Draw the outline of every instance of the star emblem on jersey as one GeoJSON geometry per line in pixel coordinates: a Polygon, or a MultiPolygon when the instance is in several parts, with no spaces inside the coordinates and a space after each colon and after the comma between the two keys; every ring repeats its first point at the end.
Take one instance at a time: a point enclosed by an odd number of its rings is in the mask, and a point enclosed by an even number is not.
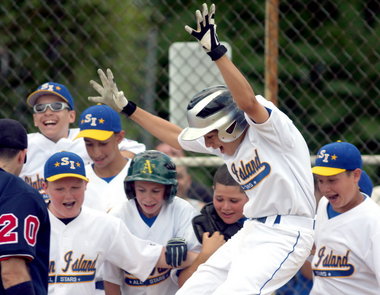
{"type": "Polygon", "coordinates": [[[334,155],[331,156],[332,161],[333,160],[337,160],[338,156],[334,154],[334,155]]]}
{"type": "Polygon", "coordinates": [[[99,118],[99,123],[102,124],[104,124],[105,121],[102,117],[100,120],[99,118]]]}
{"type": "Polygon", "coordinates": [[[77,167],[80,167],[81,165],[78,161],[76,164],[77,167]]]}
{"type": "Polygon", "coordinates": [[[58,163],[57,161],[54,165],[56,166],[54,167],[59,167],[60,165],[59,161],[58,163]]]}

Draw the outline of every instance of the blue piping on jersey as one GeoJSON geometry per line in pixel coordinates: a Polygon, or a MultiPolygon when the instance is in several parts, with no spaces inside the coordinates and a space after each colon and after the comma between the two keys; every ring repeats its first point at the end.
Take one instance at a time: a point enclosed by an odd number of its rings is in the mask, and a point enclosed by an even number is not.
{"type": "Polygon", "coordinates": [[[262,290],[269,281],[272,280],[275,275],[279,270],[281,267],[292,253],[294,252],[295,248],[298,243],[300,237],[300,233],[298,230],[298,236],[297,236],[295,244],[294,243],[292,251],[289,252],[285,258],[281,263],[279,267],[275,270],[270,279],[267,280],[260,289],[260,293],[257,295],[260,295],[262,290]]]}

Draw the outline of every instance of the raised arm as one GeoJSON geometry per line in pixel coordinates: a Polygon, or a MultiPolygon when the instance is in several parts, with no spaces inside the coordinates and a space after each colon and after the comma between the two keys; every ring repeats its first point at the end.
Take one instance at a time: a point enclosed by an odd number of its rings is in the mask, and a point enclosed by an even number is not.
{"type": "Polygon", "coordinates": [[[107,104],[115,110],[124,114],[134,121],[151,134],[160,140],[167,143],[173,147],[179,149],[181,148],[178,142],[178,136],[182,130],[182,128],[168,121],[150,113],[136,106],[136,104],[126,98],[123,91],[119,91],[115,82],[113,74],[111,70],[107,69],[106,75],[101,69],[98,69],[98,74],[102,84],[101,85],[95,81],[91,80],[90,83],[94,89],[98,92],[100,96],[94,97],[88,97],[91,102],[107,104]]]}
{"type": "Polygon", "coordinates": [[[238,107],[257,123],[261,123],[266,121],[269,115],[266,109],[256,100],[254,92],[247,80],[233,63],[225,54],[227,50],[219,41],[216,31],[215,16],[215,6],[213,3],[210,7],[210,12],[208,9],[207,4],[202,4],[202,13],[198,10],[196,11],[197,29],[193,29],[188,26],[185,26],[185,30],[190,34],[195,37],[206,52],[216,64],[223,77],[225,82],[231,93],[238,107]]]}
{"type": "Polygon", "coordinates": [[[129,117],[135,122],[159,140],[168,144],[174,148],[178,149],[182,149],[178,142],[178,136],[181,132],[182,128],[164,119],[150,113],[138,107],[137,106],[135,112],[129,117]]]}

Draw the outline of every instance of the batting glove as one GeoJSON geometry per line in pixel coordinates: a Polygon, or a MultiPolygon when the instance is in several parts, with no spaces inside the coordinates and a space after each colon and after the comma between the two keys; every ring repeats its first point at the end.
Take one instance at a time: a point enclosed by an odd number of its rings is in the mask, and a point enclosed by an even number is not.
{"type": "Polygon", "coordinates": [[[185,239],[181,238],[173,238],[168,241],[168,242],[166,246],[166,263],[176,268],[180,266],[185,259],[186,261],[187,253],[187,245],[185,239]]]}
{"type": "Polygon", "coordinates": [[[92,80],[90,82],[91,86],[100,94],[100,96],[94,97],[88,97],[89,100],[95,103],[100,103],[105,104],[111,107],[118,112],[121,112],[128,104],[128,100],[124,95],[123,91],[119,91],[115,82],[114,81],[114,77],[112,71],[109,69],[107,69],[107,75],[99,68],[97,72],[101,81],[102,85],[92,80]]]}
{"type": "Polygon", "coordinates": [[[185,28],[186,31],[197,39],[199,44],[205,49],[206,53],[210,56],[212,60],[216,60],[223,56],[227,51],[226,47],[220,44],[216,31],[215,16],[215,6],[213,3],[210,7],[210,13],[208,10],[207,4],[204,3],[202,6],[203,9],[202,14],[198,9],[195,14],[197,22],[197,30],[195,30],[190,27],[186,25],[185,28]]]}

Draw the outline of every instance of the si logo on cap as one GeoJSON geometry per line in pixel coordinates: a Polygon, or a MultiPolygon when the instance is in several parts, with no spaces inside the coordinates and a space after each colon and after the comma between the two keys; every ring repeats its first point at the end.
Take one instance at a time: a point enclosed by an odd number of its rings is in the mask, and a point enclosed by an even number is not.
{"type": "Polygon", "coordinates": [[[47,181],[55,181],[62,178],[69,177],[73,177],[81,179],[88,181],[88,178],[86,176],[84,163],[81,157],[74,153],[68,152],[59,152],[54,154],[46,161],[44,169],[44,176],[47,181]]]}
{"type": "Polygon", "coordinates": [[[79,125],[80,131],[76,138],[84,137],[85,138],[90,138],[95,140],[104,141],[110,138],[114,133],[118,133],[122,130],[121,125],[121,120],[119,114],[114,110],[110,107],[106,105],[95,105],[88,108],[84,111],[82,113],[79,120],[79,125]]]}

